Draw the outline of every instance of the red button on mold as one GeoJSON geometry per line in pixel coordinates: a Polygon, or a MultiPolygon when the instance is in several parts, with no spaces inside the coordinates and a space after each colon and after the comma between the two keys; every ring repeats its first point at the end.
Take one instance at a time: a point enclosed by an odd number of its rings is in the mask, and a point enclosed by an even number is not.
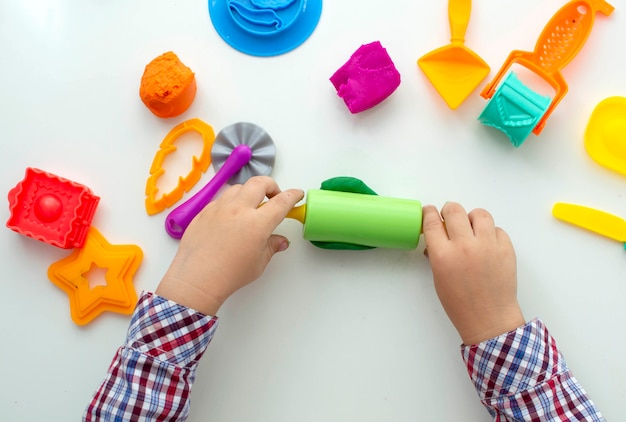
{"type": "Polygon", "coordinates": [[[78,248],[83,246],[96,209],[100,198],[92,193],[88,187],[41,170],[34,168],[27,168],[24,179],[15,186],[8,194],[10,217],[6,224],[11,229],[19,233],[65,249],[78,248]]]}

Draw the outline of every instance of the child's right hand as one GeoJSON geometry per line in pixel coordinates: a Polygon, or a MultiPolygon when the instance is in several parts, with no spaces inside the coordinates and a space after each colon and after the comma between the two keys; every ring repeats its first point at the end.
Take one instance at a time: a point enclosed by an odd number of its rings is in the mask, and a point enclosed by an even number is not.
{"type": "Polygon", "coordinates": [[[517,284],[515,252],[509,237],[503,230],[495,226],[492,216],[486,210],[476,209],[467,214],[461,205],[454,203],[446,203],[441,210],[441,215],[434,206],[423,206],[423,230],[426,247],[426,253],[432,267],[434,283],[438,296],[448,316],[466,345],[476,344],[515,329],[526,323],[517,300],[517,284]]]}
{"type": "Polygon", "coordinates": [[[155,292],[161,296],[206,314],[214,316],[226,299],[236,291],[258,278],[275,253],[285,250],[289,244],[287,238],[272,233],[298,201],[303,198],[305,192],[295,189],[282,191],[273,179],[263,176],[250,178],[245,184],[231,186],[218,198],[207,205],[192,221],[182,237],[176,256],[155,292]],[[259,207],[266,197],[269,198],[263,207],[259,207]]]}

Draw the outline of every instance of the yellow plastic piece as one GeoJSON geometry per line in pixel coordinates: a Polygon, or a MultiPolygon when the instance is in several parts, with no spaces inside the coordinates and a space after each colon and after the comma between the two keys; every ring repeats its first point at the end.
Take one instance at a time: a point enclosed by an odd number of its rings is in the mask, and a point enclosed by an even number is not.
{"type": "MultiPolygon", "coordinates": [[[[302,204],[302,205],[295,207],[290,210],[286,216],[286,218],[294,219],[298,221],[303,224],[305,224],[306,212],[306,204],[302,204]]],[[[267,202],[264,202],[259,205],[259,207],[263,206],[267,202]]]]}
{"type": "Polygon", "coordinates": [[[626,220],[614,215],[596,209],[574,204],[564,203],[556,203],[553,207],[552,212],[555,217],[561,220],[586,229],[593,232],[620,242],[626,242],[626,220]]]}
{"type": "Polygon", "coordinates": [[[305,223],[306,213],[306,204],[304,204],[299,206],[292,208],[289,212],[286,217],[289,218],[294,219],[298,221],[303,224],[305,223]]]}
{"type": "Polygon", "coordinates": [[[84,247],[73,251],[69,256],[52,264],[48,270],[48,277],[52,283],[67,293],[69,300],[72,320],[79,325],[85,325],[103,312],[108,311],[131,315],[137,302],[137,296],[132,279],[142,260],[143,256],[142,250],[136,245],[111,245],[94,227],[90,227],[84,247]],[[94,266],[107,270],[105,275],[106,285],[98,285],[91,288],[88,280],[85,276],[94,266]]]}
{"type": "Polygon", "coordinates": [[[584,137],[584,142],[587,152],[597,163],[622,174],[626,175],[626,98],[617,96],[613,96],[606,99],[600,102],[593,111],[586,129],[584,137]]]}
{"type": "Polygon", "coordinates": [[[469,21],[471,9],[471,0],[448,0],[448,11],[451,33],[451,43],[430,52],[418,59],[417,64],[451,109],[455,109],[462,103],[489,73],[490,68],[486,62],[474,52],[464,45],[465,32],[469,21]]]}
{"type": "Polygon", "coordinates": [[[544,28],[537,41],[533,52],[515,50],[511,52],[504,64],[495,77],[481,92],[481,96],[487,99],[492,97],[496,90],[500,81],[511,66],[516,63],[525,67],[533,72],[544,80],[555,90],[555,94],[550,105],[533,130],[534,134],[539,135],[545,125],[548,118],[568,91],[567,84],[560,71],[574,58],[585,43],[592,29],[596,12],[609,16],[615,8],[604,0],[572,0],[559,9],[544,28]]]}
{"type": "Polygon", "coordinates": [[[201,176],[208,168],[211,163],[211,149],[215,139],[215,135],[212,127],[200,119],[194,118],[181,123],[173,128],[166,136],[162,142],[153,160],[150,171],[150,177],[147,179],[145,192],[147,196],[145,200],[146,211],[150,215],[156,214],[173,205],[198,182],[201,176]],[[175,145],[176,140],[186,133],[192,131],[196,131],[202,136],[203,142],[203,148],[200,157],[194,156],[192,160],[192,165],[188,174],[184,176],[180,176],[176,187],[171,191],[163,194],[157,198],[158,192],[157,181],[165,172],[162,166],[166,157],[177,150],[175,145]]]}

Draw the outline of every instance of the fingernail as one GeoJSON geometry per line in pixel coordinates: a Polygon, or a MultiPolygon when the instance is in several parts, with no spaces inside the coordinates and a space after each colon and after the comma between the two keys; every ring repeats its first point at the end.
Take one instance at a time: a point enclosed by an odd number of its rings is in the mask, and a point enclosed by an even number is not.
{"type": "Polygon", "coordinates": [[[287,240],[280,243],[278,250],[280,252],[284,251],[290,246],[290,242],[287,240]]]}

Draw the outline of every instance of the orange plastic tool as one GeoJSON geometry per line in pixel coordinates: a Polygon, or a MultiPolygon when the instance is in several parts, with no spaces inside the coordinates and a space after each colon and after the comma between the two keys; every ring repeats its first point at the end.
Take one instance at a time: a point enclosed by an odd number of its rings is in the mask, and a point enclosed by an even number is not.
{"type": "Polygon", "coordinates": [[[420,68],[450,108],[455,109],[473,92],[483,79],[488,75],[490,68],[486,62],[474,52],[464,45],[465,32],[469,21],[471,9],[471,0],[448,0],[448,11],[451,33],[451,43],[430,52],[420,58],[417,63],[420,68]]]}
{"type": "Polygon", "coordinates": [[[76,249],[67,257],[52,264],[48,270],[48,276],[51,282],[67,293],[70,302],[71,316],[74,322],[79,325],[84,325],[90,322],[104,311],[108,311],[126,314],[132,314],[137,301],[137,296],[131,279],[141,263],[143,256],[142,250],[137,245],[111,245],[95,228],[90,227],[84,247],[80,249],[76,249]],[[91,288],[88,280],[85,275],[95,266],[107,270],[105,277],[107,285],[99,285],[91,288]]]}
{"type": "Polygon", "coordinates": [[[171,206],[181,199],[184,193],[192,189],[194,185],[198,182],[201,176],[208,168],[211,163],[211,151],[215,138],[215,134],[211,126],[199,119],[195,118],[181,123],[173,128],[166,136],[162,142],[153,160],[150,171],[150,177],[147,179],[145,192],[147,196],[145,202],[146,210],[149,215],[156,214],[171,206]],[[195,131],[201,134],[203,141],[203,148],[200,157],[193,156],[190,170],[188,174],[180,177],[177,185],[172,191],[162,194],[157,198],[158,193],[157,180],[166,172],[163,168],[163,163],[166,157],[177,150],[175,143],[182,135],[191,131],[195,131]]]}
{"type": "Polygon", "coordinates": [[[545,27],[538,39],[533,52],[517,50],[512,51],[494,79],[481,91],[481,96],[487,99],[492,97],[500,81],[512,64],[517,63],[531,70],[547,82],[555,90],[555,94],[550,105],[533,130],[534,134],[538,135],[542,130],[549,116],[568,91],[568,86],[560,71],[573,59],[585,43],[593,26],[596,12],[600,12],[608,16],[613,12],[614,7],[604,0],[575,0],[568,3],[558,10],[545,27]]]}

